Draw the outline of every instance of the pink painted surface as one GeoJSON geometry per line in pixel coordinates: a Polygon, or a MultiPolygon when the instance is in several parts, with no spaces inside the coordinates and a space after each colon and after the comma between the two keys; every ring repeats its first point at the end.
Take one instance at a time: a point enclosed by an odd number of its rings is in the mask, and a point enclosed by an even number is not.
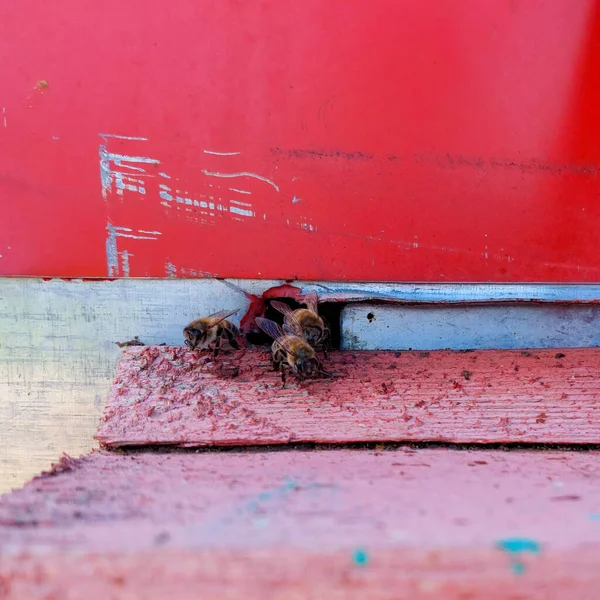
{"type": "Polygon", "coordinates": [[[568,349],[557,355],[558,350],[529,352],[507,351],[404,353],[398,355],[392,352],[335,352],[327,366],[335,375],[331,380],[317,380],[299,385],[292,377],[286,389],[282,389],[279,375],[272,371],[266,352],[244,351],[219,358],[216,364],[207,363],[205,357],[181,347],[128,348],[123,354],[96,438],[108,446],[166,444],[185,446],[262,444],[298,442],[415,441],[600,443],[600,378],[600,349],[568,349]]]}
{"type": "Polygon", "coordinates": [[[597,598],[600,593],[600,452],[466,451],[409,448],[377,451],[252,452],[119,455],[99,451],[78,460],[66,459],[53,474],[42,476],[0,500],[0,598],[165,598],[168,592],[178,598],[395,598],[476,599],[597,598]]]}

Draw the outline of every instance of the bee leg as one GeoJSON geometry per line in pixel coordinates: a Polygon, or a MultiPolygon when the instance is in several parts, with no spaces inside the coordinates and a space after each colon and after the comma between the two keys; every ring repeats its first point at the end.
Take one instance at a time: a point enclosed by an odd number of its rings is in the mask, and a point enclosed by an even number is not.
{"type": "Polygon", "coordinates": [[[235,334],[231,331],[227,329],[224,329],[225,333],[227,337],[229,344],[236,350],[240,348],[240,347],[235,337],[235,334]]]}
{"type": "Polygon", "coordinates": [[[282,382],[282,386],[285,387],[286,383],[286,369],[282,366],[280,367],[282,382]]]}
{"type": "Polygon", "coordinates": [[[216,359],[217,355],[218,357],[220,347],[221,337],[222,334],[218,335],[217,335],[215,342],[215,345],[213,353],[213,359],[216,359]]]}

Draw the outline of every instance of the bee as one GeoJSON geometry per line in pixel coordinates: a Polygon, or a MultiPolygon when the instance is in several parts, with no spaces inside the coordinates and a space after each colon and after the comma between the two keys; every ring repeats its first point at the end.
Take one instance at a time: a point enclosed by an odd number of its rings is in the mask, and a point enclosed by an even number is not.
{"type": "Polygon", "coordinates": [[[283,329],[276,322],[260,317],[255,318],[257,325],[274,340],[271,348],[272,352],[272,363],[275,371],[280,371],[284,387],[286,382],[286,368],[292,369],[300,380],[315,378],[319,374],[330,375],[322,369],[314,349],[307,341],[303,334],[302,329],[298,321],[293,318],[289,319],[289,324],[284,324],[283,329]]]}
{"type": "Polygon", "coordinates": [[[311,291],[303,298],[307,307],[294,310],[284,303],[279,301],[272,301],[271,305],[284,315],[284,323],[289,324],[293,320],[298,322],[305,337],[309,344],[315,349],[320,344],[326,359],[327,357],[327,350],[330,349],[330,331],[318,313],[318,297],[316,291],[311,291]]]}
{"type": "Polygon", "coordinates": [[[222,338],[226,338],[230,345],[235,349],[239,349],[239,345],[236,339],[240,334],[239,328],[227,319],[238,312],[240,310],[221,310],[206,317],[200,318],[187,325],[183,330],[184,342],[191,349],[195,349],[199,347],[202,349],[213,347],[213,358],[217,357],[219,351],[222,338]]]}

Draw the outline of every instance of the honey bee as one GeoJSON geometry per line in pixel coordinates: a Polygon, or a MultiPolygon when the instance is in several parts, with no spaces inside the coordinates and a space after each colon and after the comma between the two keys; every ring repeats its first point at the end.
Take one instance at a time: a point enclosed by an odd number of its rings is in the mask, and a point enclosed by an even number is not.
{"type": "Polygon", "coordinates": [[[184,342],[191,349],[195,349],[199,347],[203,349],[213,348],[213,358],[217,357],[219,351],[222,338],[226,338],[230,345],[235,349],[239,349],[239,345],[236,339],[240,332],[236,325],[235,325],[227,319],[238,312],[238,310],[221,310],[206,317],[200,318],[187,325],[183,330],[184,342]]]}
{"type": "Polygon", "coordinates": [[[298,322],[305,337],[309,344],[315,349],[320,344],[326,359],[327,357],[327,350],[330,349],[330,331],[318,313],[318,297],[316,292],[311,291],[303,298],[307,307],[294,310],[284,303],[279,301],[272,301],[271,305],[284,315],[284,323],[289,325],[294,320],[298,322]]]}
{"type": "Polygon", "coordinates": [[[271,348],[272,352],[272,363],[275,370],[280,371],[283,386],[286,382],[286,368],[292,369],[300,380],[317,377],[319,374],[330,375],[322,370],[314,349],[307,341],[304,336],[299,322],[293,318],[289,319],[289,324],[284,324],[283,329],[276,322],[260,317],[255,318],[257,325],[274,340],[271,348]]]}

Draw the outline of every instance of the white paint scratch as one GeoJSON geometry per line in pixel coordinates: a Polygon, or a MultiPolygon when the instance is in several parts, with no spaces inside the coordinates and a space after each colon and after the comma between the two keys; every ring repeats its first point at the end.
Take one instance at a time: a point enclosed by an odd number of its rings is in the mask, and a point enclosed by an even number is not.
{"type": "Polygon", "coordinates": [[[240,152],[225,152],[213,151],[205,149],[204,150],[205,154],[221,156],[230,156],[239,155],[242,153],[240,152]]]}
{"type": "Polygon", "coordinates": [[[119,252],[117,245],[117,238],[124,238],[140,240],[157,240],[157,235],[162,235],[159,231],[147,232],[143,230],[138,230],[138,233],[146,234],[150,233],[153,235],[138,235],[133,233],[131,228],[116,226],[109,222],[106,227],[107,233],[106,245],[107,269],[109,277],[115,277],[120,275],[119,257],[121,257],[123,276],[128,277],[130,268],[129,261],[129,257],[135,256],[126,250],[119,252]]]}
{"type": "Polygon", "coordinates": [[[168,278],[176,278],[177,274],[177,270],[176,266],[171,262],[169,260],[165,265],[165,273],[168,278]]]}
{"type": "Polygon", "coordinates": [[[116,237],[120,237],[133,239],[140,240],[156,240],[159,238],[152,236],[148,236],[132,234],[122,234],[118,233],[117,232],[116,237]]]}
{"type": "Polygon", "coordinates": [[[235,188],[229,188],[228,187],[229,191],[231,191],[243,194],[251,195],[252,192],[235,188]]]}
{"type": "MultiPolygon", "coordinates": [[[[100,173],[103,199],[107,199],[108,193],[112,193],[113,179],[115,182],[117,194],[122,195],[124,190],[136,192],[142,194],[146,194],[146,188],[143,179],[137,179],[133,178],[131,173],[114,169],[111,165],[112,164],[124,169],[142,174],[145,178],[154,176],[147,173],[144,168],[139,164],[160,164],[160,161],[152,158],[141,156],[131,156],[123,154],[109,152],[106,145],[100,145],[99,149],[100,163],[100,173]]],[[[108,138],[127,139],[138,139],[143,141],[147,138],[135,138],[105,134],[99,134],[104,139],[108,138]]]]}
{"type": "Polygon", "coordinates": [[[243,209],[233,206],[229,207],[229,212],[243,216],[252,217],[254,217],[254,212],[250,210],[243,209]]]}
{"type": "Polygon", "coordinates": [[[240,206],[247,207],[251,207],[254,206],[250,203],[243,202],[234,200],[230,200],[231,203],[240,206]]]}
{"type": "Polygon", "coordinates": [[[118,252],[121,257],[122,261],[122,268],[124,277],[129,277],[130,275],[130,271],[129,258],[134,255],[129,253],[126,249],[122,252],[118,252]]]}
{"type": "Polygon", "coordinates": [[[100,133],[99,136],[107,142],[107,138],[111,138],[115,139],[135,141],[148,141],[148,138],[143,137],[139,137],[125,136],[113,134],[104,134],[100,133]]]}
{"type": "Polygon", "coordinates": [[[7,121],[6,112],[6,108],[4,107],[2,108],[3,118],[3,122],[5,129],[7,126],[7,121]]]}
{"type": "Polygon", "coordinates": [[[163,172],[159,172],[159,176],[160,176],[167,179],[172,179],[170,178],[172,177],[167,174],[163,172]]]}
{"type": "Polygon", "coordinates": [[[277,184],[271,180],[263,176],[254,173],[248,172],[224,173],[217,172],[213,172],[206,170],[201,170],[205,175],[210,176],[226,178],[251,177],[262,181],[272,186],[275,190],[279,192],[279,188],[277,184]]]}
{"type": "Polygon", "coordinates": [[[292,204],[295,204],[300,202],[304,199],[294,196],[292,200],[292,204]]]}

